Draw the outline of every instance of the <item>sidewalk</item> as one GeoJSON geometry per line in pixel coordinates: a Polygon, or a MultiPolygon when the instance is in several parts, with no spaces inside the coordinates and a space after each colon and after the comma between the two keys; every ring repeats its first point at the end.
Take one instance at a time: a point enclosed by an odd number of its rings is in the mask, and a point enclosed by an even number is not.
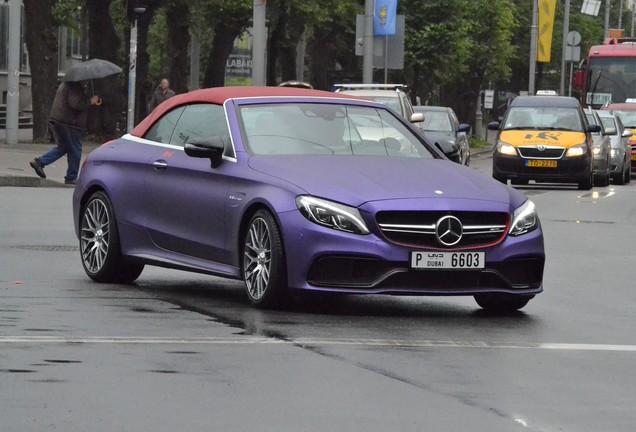
{"type": "MultiPolygon", "coordinates": [[[[33,143],[31,130],[20,130],[19,141],[15,146],[6,144],[6,135],[4,130],[0,130],[0,186],[29,187],[66,187],[63,180],[67,170],[67,161],[65,156],[45,168],[47,179],[42,179],[36,175],[33,169],[29,164],[34,158],[43,154],[55,146],[54,143],[39,144],[33,143]]],[[[84,143],[82,161],[88,154],[99,145],[91,143],[84,143]]]]}

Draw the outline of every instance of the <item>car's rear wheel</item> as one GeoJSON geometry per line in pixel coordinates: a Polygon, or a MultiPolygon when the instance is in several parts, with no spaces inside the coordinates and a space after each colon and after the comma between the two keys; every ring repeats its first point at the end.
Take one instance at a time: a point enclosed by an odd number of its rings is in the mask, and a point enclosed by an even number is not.
{"type": "Polygon", "coordinates": [[[496,294],[489,293],[487,294],[478,294],[474,296],[474,298],[478,305],[487,311],[495,313],[508,313],[516,311],[524,307],[535,296],[533,295],[496,294]]]}
{"type": "Polygon", "coordinates": [[[82,209],[80,220],[80,251],[83,268],[89,277],[97,282],[112,283],[130,283],[137,279],[143,270],[145,265],[128,261],[122,256],[118,228],[114,212],[109,199],[104,192],[95,192],[82,209]]]}
{"type": "Polygon", "coordinates": [[[259,210],[252,216],[245,232],[243,247],[243,265],[242,270],[245,283],[247,296],[252,304],[261,308],[273,308],[281,305],[287,288],[287,271],[283,244],[280,231],[272,215],[267,210],[259,210]]]}

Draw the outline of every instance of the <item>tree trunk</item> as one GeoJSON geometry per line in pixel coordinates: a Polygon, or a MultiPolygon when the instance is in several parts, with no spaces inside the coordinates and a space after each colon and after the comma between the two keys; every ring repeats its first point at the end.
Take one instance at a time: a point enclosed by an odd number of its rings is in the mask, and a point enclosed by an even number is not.
{"type": "MultiPolygon", "coordinates": [[[[88,92],[99,95],[103,101],[102,105],[98,107],[90,107],[88,111],[87,127],[88,133],[95,134],[101,137],[111,137],[119,132],[117,125],[123,123],[123,113],[125,109],[124,88],[121,75],[102,79],[93,80],[88,92]]],[[[117,55],[122,40],[117,36],[110,14],[109,9],[112,0],[86,0],[88,24],[89,30],[88,34],[89,42],[88,57],[107,60],[123,66],[117,55]]]]}
{"type": "Polygon", "coordinates": [[[189,78],[189,70],[188,51],[190,39],[189,29],[190,25],[188,4],[185,1],[169,3],[166,9],[166,21],[168,28],[168,47],[169,75],[170,87],[177,93],[184,93],[188,91],[189,78]]]}
{"type": "Polygon", "coordinates": [[[227,25],[220,21],[215,28],[215,35],[207,62],[203,82],[203,88],[216,87],[224,87],[226,62],[232,50],[235,38],[242,32],[242,26],[227,25]]]}
{"type": "Polygon", "coordinates": [[[33,136],[34,141],[48,140],[48,121],[57,85],[57,70],[58,66],[57,59],[58,46],[57,37],[57,27],[52,13],[56,0],[24,0],[26,30],[25,35],[26,43],[29,54],[29,62],[31,71],[32,89],[33,123],[34,121],[33,136]]]}

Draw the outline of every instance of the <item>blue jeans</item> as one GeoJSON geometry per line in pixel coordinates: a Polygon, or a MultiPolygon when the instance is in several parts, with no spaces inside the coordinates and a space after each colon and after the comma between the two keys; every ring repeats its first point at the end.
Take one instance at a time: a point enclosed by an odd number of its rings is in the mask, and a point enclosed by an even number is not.
{"type": "Polygon", "coordinates": [[[50,123],[52,132],[57,146],[45,154],[36,159],[43,167],[56,161],[66,154],[67,156],[68,167],[65,180],[70,181],[74,180],[78,177],[79,169],[82,153],[82,131],[80,130],[56,123],[50,123]]]}

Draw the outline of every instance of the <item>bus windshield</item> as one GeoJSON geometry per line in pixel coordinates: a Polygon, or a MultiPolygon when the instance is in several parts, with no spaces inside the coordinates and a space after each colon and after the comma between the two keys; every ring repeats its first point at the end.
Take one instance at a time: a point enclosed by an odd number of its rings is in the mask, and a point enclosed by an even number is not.
{"type": "Polygon", "coordinates": [[[586,105],[597,108],[607,103],[623,103],[629,98],[636,98],[636,57],[591,57],[589,60],[589,66],[587,78],[587,86],[586,105]]]}

